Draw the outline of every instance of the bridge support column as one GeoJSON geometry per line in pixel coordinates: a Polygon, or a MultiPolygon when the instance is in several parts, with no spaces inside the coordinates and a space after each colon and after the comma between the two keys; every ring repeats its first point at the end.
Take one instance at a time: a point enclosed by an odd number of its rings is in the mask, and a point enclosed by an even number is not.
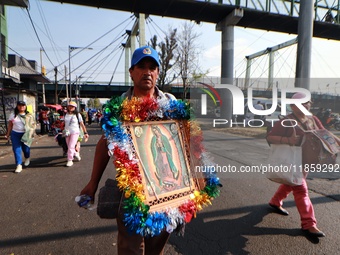
{"type": "Polygon", "coordinates": [[[138,35],[140,39],[139,42],[139,47],[146,45],[145,34],[145,19],[149,16],[141,13],[136,13],[135,15],[137,18],[131,30],[126,31],[129,36],[125,44],[124,43],[125,53],[125,84],[129,86],[130,80],[129,70],[130,64],[130,60],[134,51],[135,51],[136,47],[136,39],[138,35]]]}
{"type": "Polygon", "coordinates": [[[130,49],[125,48],[125,85],[128,86],[130,81],[129,66],[130,68],[130,49]]]}
{"type": "Polygon", "coordinates": [[[313,1],[307,0],[301,0],[300,5],[298,25],[298,35],[297,54],[295,82],[295,87],[300,87],[308,89],[310,88],[310,80],[311,58],[311,53],[313,30],[313,10],[314,6],[313,1]]]}
{"type": "Polygon", "coordinates": [[[139,13],[138,23],[139,31],[139,46],[141,47],[146,45],[145,32],[145,21],[146,15],[141,13],[139,13]]]}
{"type": "MultiPolygon", "coordinates": [[[[222,31],[221,39],[222,43],[221,64],[221,84],[233,84],[233,80],[234,64],[234,27],[239,21],[243,16],[243,9],[236,9],[216,25],[216,31],[222,31]]],[[[219,92],[221,99],[220,106],[221,104],[221,118],[227,119],[229,124],[232,117],[232,95],[228,89],[220,89],[219,92]]]]}

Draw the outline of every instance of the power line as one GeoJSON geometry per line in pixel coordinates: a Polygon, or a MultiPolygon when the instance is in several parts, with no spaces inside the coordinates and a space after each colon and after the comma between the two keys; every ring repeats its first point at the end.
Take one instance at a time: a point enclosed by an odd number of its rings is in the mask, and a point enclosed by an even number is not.
{"type": "MultiPolygon", "coordinates": [[[[102,59],[96,63],[91,66],[95,66],[98,65],[98,67],[89,75],[92,76],[93,76],[96,71],[98,70],[101,65],[105,63],[105,62],[111,54],[112,55],[121,45],[121,43],[119,44],[107,55],[102,59]]],[[[112,57],[102,69],[103,70],[116,55],[113,55],[112,57]]],[[[95,79],[101,72],[102,74],[102,71],[98,73],[94,78],[95,79]]],[[[124,40],[123,38],[121,42],[124,40]]],[[[86,71],[83,73],[84,74],[86,71]]]]}
{"type": "Polygon", "coordinates": [[[115,74],[116,71],[119,63],[123,54],[124,50],[124,47],[123,50],[122,50],[119,58],[117,62],[116,66],[114,70],[111,78],[108,85],[111,85],[111,83],[115,74]]]}
{"type": "Polygon", "coordinates": [[[148,26],[150,33],[151,38],[153,36],[150,27],[149,29],[149,24],[150,24],[156,33],[159,38],[162,38],[162,36],[158,33],[158,30],[160,31],[163,33],[163,36],[166,36],[166,32],[159,27],[151,18],[150,15],[147,19],[147,21],[151,21],[149,22],[147,22],[147,26],[148,26]],[[154,25],[159,29],[157,30],[154,26],[154,25]]]}
{"type": "MultiPolygon", "coordinates": [[[[98,41],[106,36],[119,27],[123,24],[130,20],[130,23],[126,25],[129,25],[133,20],[130,19],[134,17],[134,15],[131,15],[130,17],[126,19],[122,22],[105,33],[84,47],[71,56],[71,58],[72,58],[79,54],[84,50],[87,48],[88,48],[98,41]]],[[[91,57],[86,61],[71,71],[73,72],[80,68],[82,66],[89,61],[109,47],[111,45],[115,42],[114,41],[112,42],[106,46],[100,51],[91,57]]],[[[59,64],[58,67],[62,66],[64,64],[70,60],[68,59],[66,59],[66,60],[59,64]]]]}
{"type": "Polygon", "coordinates": [[[36,1],[36,2],[41,19],[46,31],[46,35],[50,42],[55,56],[58,61],[60,57],[60,54],[59,57],[57,53],[58,51],[56,50],[57,48],[52,35],[49,28],[48,23],[46,19],[43,10],[42,12],[42,7],[40,3],[40,1],[36,1]]]}
{"type": "Polygon", "coordinates": [[[27,7],[26,10],[31,23],[36,36],[38,40],[41,47],[45,53],[46,56],[49,61],[52,65],[53,67],[54,65],[52,61],[48,55],[45,51],[44,47],[37,32],[34,24],[29,11],[27,7]]]}
{"type": "Polygon", "coordinates": [[[117,39],[113,41],[108,45],[105,47],[100,51],[95,54],[86,61],[81,64],[77,67],[71,70],[74,71],[75,71],[81,67],[96,56],[99,55],[110,46],[117,40],[120,38],[117,38],[117,39]]]}
{"type": "Polygon", "coordinates": [[[22,55],[15,50],[10,47],[11,46],[6,45],[6,47],[22,58],[24,58],[22,55]]]}

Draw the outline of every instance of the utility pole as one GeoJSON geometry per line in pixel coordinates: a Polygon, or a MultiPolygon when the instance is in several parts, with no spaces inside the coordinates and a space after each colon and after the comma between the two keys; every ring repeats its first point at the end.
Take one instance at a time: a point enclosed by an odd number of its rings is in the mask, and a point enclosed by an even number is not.
{"type": "Polygon", "coordinates": [[[68,90],[67,75],[67,68],[68,67],[64,66],[65,72],[65,82],[66,92],[67,104],[69,101],[69,95],[68,90]]]}
{"type": "MultiPolygon", "coordinates": [[[[43,50],[44,49],[40,48],[40,59],[41,69],[41,73],[42,75],[46,75],[45,69],[43,65],[42,58],[42,54],[43,50]]],[[[45,85],[43,81],[42,85],[43,101],[44,106],[46,104],[45,89],[45,85]]]]}
{"type": "Polygon", "coordinates": [[[54,69],[55,73],[55,100],[54,100],[56,105],[57,103],[58,105],[58,92],[57,94],[58,86],[58,82],[57,77],[58,69],[56,65],[54,69]]]}
{"type": "Polygon", "coordinates": [[[71,52],[78,49],[83,49],[81,50],[86,49],[91,50],[94,48],[88,47],[82,47],[70,46],[68,47],[69,57],[69,78],[70,94],[70,102],[72,99],[72,90],[71,75],[72,71],[71,73],[71,52]]]}
{"type": "Polygon", "coordinates": [[[69,71],[68,69],[69,73],[69,79],[70,95],[70,101],[72,101],[72,91],[71,76],[71,51],[75,49],[74,48],[70,46],[68,47],[69,57],[69,71]]]}

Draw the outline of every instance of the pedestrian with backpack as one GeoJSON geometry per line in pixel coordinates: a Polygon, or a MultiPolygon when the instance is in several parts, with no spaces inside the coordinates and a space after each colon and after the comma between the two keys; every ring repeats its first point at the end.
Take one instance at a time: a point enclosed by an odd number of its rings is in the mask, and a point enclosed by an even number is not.
{"type": "Polygon", "coordinates": [[[66,166],[69,167],[73,165],[73,158],[80,162],[81,158],[79,152],[77,152],[75,148],[78,141],[78,139],[82,129],[84,136],[85,139],[88,139],[89,136],[87,132],[82,118],[80,114],[77,110],[77,105],[75,102],[71,101],[68,104],[67,108],[67,112],[64,118],[65,126],[64,130],[63,131],[63,135],[66,139],[67,147],[68,147],[67,156],[67,162],[66,166]]]}

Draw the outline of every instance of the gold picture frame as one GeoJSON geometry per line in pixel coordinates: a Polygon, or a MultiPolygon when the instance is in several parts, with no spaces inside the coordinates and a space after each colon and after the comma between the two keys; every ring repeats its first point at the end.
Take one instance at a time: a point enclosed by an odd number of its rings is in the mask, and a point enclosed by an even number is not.
{"type": "Polygon", "coordinates": [[[131,136],[133,147],[133,152],[137,158],[144,188],[144,194],[147,199],[143,202],[150,206],[150,212],[164,209],[170,207],[177,206],[189,199],[190,195],[198,188],[190,169],[190,155],[189,140],[183,128],[183,122],[175,120],[167,120],[165,121],[154,121],[135,123],[129,123],[125,124],[128,132],[131,136]]]}

